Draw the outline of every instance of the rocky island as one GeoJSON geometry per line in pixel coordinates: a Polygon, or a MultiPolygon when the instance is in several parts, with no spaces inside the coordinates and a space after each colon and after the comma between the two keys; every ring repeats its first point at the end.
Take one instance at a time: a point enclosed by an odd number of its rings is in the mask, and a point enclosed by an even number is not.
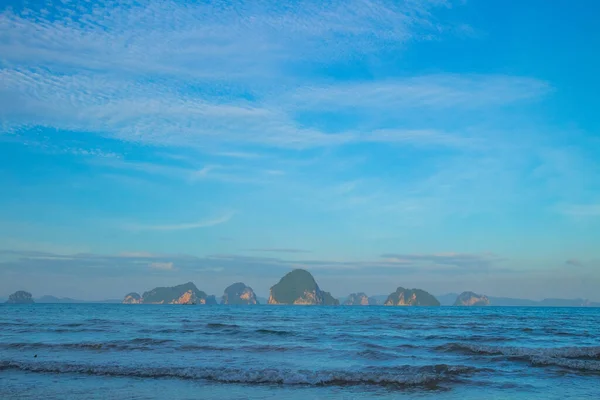
{"type": "Polygon", "coordinates": [[[453,305],[454,306],[490,306],[490,301],[488,297],[484,295],[480,295],[469,291],[467,291],[460,294],[457,298],[453,305]]]}
{"type": "Polygon", "coordinates": [[[368,297],[365,293],[361,292],[359,293],[354,293],[350,294],[346,300],[344,301],[343,305],[349,306],[354,305],[376,305],[378,304],[376,300],[376,299],[368,297]]]}
{"type": "Polygon", "coordinates": [[[386,306],[440,306],[440,302],[431,294],[421,289],[406,289],[402,287],[398,287],[395,292],[390,294],[384,304],[386,306]]]}
{"type": "Polygon", "coordinates": [[[10,295],[6,303],[13,304],[33,304],[34,302],[33,297],[32,299],[32,294],[28,292],[20,290],[10,295]]]}
{"type": "Polygon", "coordinates": [[[287,274],[275,285],[270,290],[270,296],[268,300],[268,304],[283,304],[306,305],[339,305],[339,301],[333,297],[330,293],[321,290],[313,277],[308,271],[301,269],[296,269],[287,274]]]}
{"type": "Polygon", "coordinates": [[[142,302],[142,297],[137,293],[133,292],[126,295],[122,303],[125,304],[141,304],[142,302]]]}
{"type": "Polygon", "coordinates": [[[243,283],[239,282],[231,285],[225,289],[221,300],[221,304],[226,305],[255,305],[259,304],[257,300],[256,296],[252,288],[243,283]]]}
{"type": "Polygon", "coordinates": [[[196,304],[206,304],[217,303],[213,296],[209,296],[204,292],[199,290],[192,282],[189,282],[184,284],[171,287],[158,287],[150,291],[144,292],[142,296],[137,293],[130,293],[124,298],[123,303],[126,304],[185,304],[189,305],[196,304]]]}

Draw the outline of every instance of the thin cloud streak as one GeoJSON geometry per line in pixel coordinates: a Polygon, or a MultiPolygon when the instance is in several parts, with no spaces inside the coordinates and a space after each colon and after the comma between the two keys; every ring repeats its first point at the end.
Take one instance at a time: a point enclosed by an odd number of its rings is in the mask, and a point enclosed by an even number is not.
{"type": "Polygon", "coordinates": [[[212,171],[218,168],[218,166],[214,165],[208,165],[193,173],[192,176],[193,179],[201,179],[205,177],[212,171]]]}
{"type": "Polygon", "coordinates": [[[235,212],[230,212],[220,217],[213,219],[190,223],[186,223],[162,225],[154,225],[134,224],[124,225],[124,229],[132,231],[173,231],[194,229],[210,227],[222,224],[231,220],[235,214],[235,212]]]}
{"type": "Polygon", "coordinates": [[[451,253],[438,253],[436,254],[383,254],[381,257],[391,262],[397,262],[403,264],[428,263],[429,264],[450,266],[468,269],[474,269],[479,268],[486,269],[491,267],[497,263],[504,260],[492,254],[451,253]]]}
{"type": "Polygon", "coordinates": [[[600,217],[600,204],[574,204],[566,206],[560,208],[560,210],[563,214],[574,217],[600,217]]]}
{"type": "MultiPolygon", "coordinates": [[[[392,271],[401,271],[407,274],[431,274],[440,275],[487,272],[491,271],[502,272],[507,271],[495,265],[498,259],[490,256],[473,254],[402,255],[403,259],[393,259],[390,254],[385,258],[359,261],[355,260],[339,260],[311,259],[293,260],[271,256],[253,256],[234,254],[212,254],[204,256],[196,256],[181,254],[155,254],[144,252],[127,252],[116,255],[85,253],[64,255],[47,252],[0,250],[0,256],[4,255],[9,256],[7,261],[0,260],[0,267],[14,268],[21,271],[27,268],[40,268],[46,270],[50,269],[57,272],[81,272],[81,268],[89,267],[95,272],[101,272],[96,267],[103,266],[107,271],[124,272],[124,265],[131,273],[147,271],[147,266],[154,264],[155,269],[168,269],[171,262],[181,272],[193,273],[197,271],[204,271],[208,268],[222,268],[230,272],[247,274],[250,270],[259,275],[278,275],[295,268],[304,268],[327,274],[342,271],[351,271],[356,274],[372,275],[392,271]],[[432,265],[423,265],[422,262],[434,260],[432,265]],[[486,268],[481,268],[480,262],[487,261],[486,268]]],[[[283,253],[295,253],[303,250],[295,249],[263,248],[258,251],[271,250],[283,253]]]]}
{"type": "Polygon", "coordinates": [[[249,249],[246,249],[242,251],[253,252],[264,252],[283,253],[311,253],[311,251],[302,249],[286,248],[253,248],[249,249]]]}
{"type": "Polygon", "coordinates": [[[151,269],[167,271],[172,271],[174,268],[174,263],[172,262],[153,262],[148,265],[151,269]]]}
{"type": "Polygon", "coordinates": [[[291,95],[291,105],[301,109],[333,109],[350,108],[356,110],[373,110],[406,108],[411,109],[426,107],[436,109],[453,108],[479,108],[487,106],[508,104],[524,100],[540,98],[552,90],[548,83],[537,79],[502,75],[465,75],[439,74],[437,75],[427,75],[393,80],[332,85],[301,88],[291,95]]]}

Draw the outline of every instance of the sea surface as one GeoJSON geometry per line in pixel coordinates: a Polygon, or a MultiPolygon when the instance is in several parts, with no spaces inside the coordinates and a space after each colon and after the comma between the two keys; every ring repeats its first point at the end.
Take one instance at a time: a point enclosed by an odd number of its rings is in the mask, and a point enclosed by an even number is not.
{"type": "Polygon", "coordinates": [[[221,399],[473,399],[600,399],[600,308],[465,308],[246,306],[178,306],[79,304],[36,304],[32,305],[0,305],[0,399],[116,399],[120,398],[221,399]]]}

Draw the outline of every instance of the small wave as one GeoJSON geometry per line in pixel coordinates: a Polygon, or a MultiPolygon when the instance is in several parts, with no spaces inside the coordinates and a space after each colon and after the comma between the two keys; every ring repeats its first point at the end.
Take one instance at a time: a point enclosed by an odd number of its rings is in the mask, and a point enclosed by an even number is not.
{"type": "Polygon", "coordinates": [[[436,350],[464,352],[473,354],[492,355],[502,355],[511,357],[528,356],[539,356],[554,357],[571,358],[575,359],[580,358],[600,359],[600,346],[586,347],[569,347],[547,348],[534,348],[512,347],[506,347],[482,345],[475,345],[464,343],[451,343],[436,347],[436,350]]]}
{"type": "Polygon", "coordinates": [[[63,327],[72,328],[79,327],[87,325],[83,323],[69,323],[60,325],[59,326],[63,327]]]}
{"type": "Polygon", "coordinates": [[[461,335],[429,335],[423,338],[426,340],[453,340],[468,339],[469,342],[500,342],[514,340],[508,337],[500,336],[471,335],[467,336],[461,335]]]}
{"type": "Polygon", "coordinates": [[[12,326],[19,327],[29,327],[29,326],[33,327],[43,325],[47,325],[45,324],[38,324],[27,322],[0,322],[0,327],[8,327],[12,326]]]}
{"type": "MultiPolygon", "coordinates": [[[[47,332],[58,333],[73,333],[92,332],[105,332],[109,331],[107,329],[99,328],[80,328],[76,329],[68,328],[60,328],[56,329],[50,329],[46,330],[47,332]]],[[[38,330],[39,333],[42,330],[38,330]]]]}
{"type": "Polygon", "coordinates": [[[252,345],[248,346],[243,346],[238,349],[249,352],[266,353],[271,353],[297,351],[306,351],[310,348],[303,346],[269,345],[252,345]]]}
{"type": "Polygon", "coordinates": [[[113,320],[97,318],[86,319],[86,323],[91,324],[124,324],[127,322],[118,320],[113,320]]]}
{"type": "Polygon", "coordinates": [[[396,359],[399,357],[395,355],[388,352],[380,351],[372,349],[367,349],[369,350],[365,350],[358,353],[359,356],[370,360],[379,360],[377,361],[390,360],[396,359]]]}
{"type": "Polygon", "coordinates": [[[104,349],[119,348],[113,343],[45,343],[36,342],[32,343],[12,343],[4,344],[0,345],[0,348],[9,349],[35,350],[44,349],[75,349],[98,350],[104,349]]]}
{"type": "Polygon", "coordinates": [[[577,370],[587,372],[596,372],[600,373],[600,362],[596,361],[567,358],[547,357],[532,357],[531,360],[532,365],[537,366],[556,366],[564,368],[573,370],[577,370]]]}
{"type": "Polygon", "coordinates": [[[183,345],[179,347],[179,350],[186,351],[228,351],[235,350],[232,348],[215,346],[207,345],[200,345],[190,344],[188,345],[183,345]]]}
{"type": "Polygon", "coordinates": [[[193,329],[183,328],[159,328],[157,329],[144,329],[138,330],[139,333],[152,334],[173,334],[190,333],[195,332],[197,331],[193,329]]]}
{"type": "Polygon", "coordinates": [[[216,323],[208,323],[207,325],[206,323],[206,328],[213,329],[238,329],[240,328],[239,325],[234,324],[216,323]]]}
{"type": "Polygon", "coordinates": [[[294,336],[295,334],[294,332],[288,331],[277,330],[267,329],[259,329],[254,332],[261,334],[269,335],[288,336],[294,336]]]}
{"type": "Polygon", "coordinates": [[[181,346],[176,349],[186,351],[218,351],[223,352],[234,351],[255,352],[259,353],[278,352],[290,351],[299,350],[306,350],[306,347],[300,346],[288,346],[266,345],[237,346],[231,347],[226,347],[207,345],[186,344],[181,346]]]}
{"type": "Polygon", "coordinates": [[[154,367],[134,368],[122,366],[104,365],[85,365],[49,362],[40,362],[0,361],[0,371],[11,369],[37,373],[52,373],[56,374],[69,373],[104,376],[150,378],[166,378],[202,380],[226,383],[255,384],[299,385],[310,386],[344,386],[363,385],[407,387],[424,386],[434,388],[444,382],[450,382],[479,371],[475,367],[450,365],[442,364],[418,367],[410,366],[405,366],[392,371],[380,369],[376,370],[352,371],[342,370],[320,371],[281,369],[200,368],[180,367],[154,367]]]}
{"type": "Polygon", "coordinates": [[[174,340],[168,339],[143,338],[142,338],[137,338],[127,341],[134,344],[149,345],[158,345],[167,343],[174,342],[174,340]]]}
{"type": "Polygon", "coordinates": [[[4,343],[0,344],[0,348],[9,349],[36,350],[42,349],[55,350],[65,349],[76,350],[134,350],[155,349],[155,346],[168,343],[174,341],[165,339],[139,338],[125,341],[97,342],[62,343],[25,342],[17,343],[4,343]]]}
{"type": "Polygon", "coordinates": [[[396,346],[396,348],[401,349],[417,349],[421,347],[415,345],[409,344],[404,344],[396,346]]]}
{"type": "Polygon", "coordinates": [[[556,366],[570,369],[595,372],[600,371],[600,346],[590,347],[574,347],[540,348],[504,347],[480,345],[475,345],[463,343],[451,343],[436,347],[438,351],[456,352],[475,355],[490,356],[500,356],[507,357],[511,359],[527,361],[536,366],[556,366]]]}
{"type": "Polygon", "coordinates": [[[552,336],[571,337],[581,337],[588,338],[593,336],[587,331],[581,332],[566,331],[561,329],[551,328],[547,328],[543,331],[547,334],[554,335],[552,336]]]}
{"type": "Polygon", "coordinates": [[[372,349],[387,350],[388,348],[387,346],[381,345],[377,343],[364,343],[363,345],[365,348],[372,349]]]}

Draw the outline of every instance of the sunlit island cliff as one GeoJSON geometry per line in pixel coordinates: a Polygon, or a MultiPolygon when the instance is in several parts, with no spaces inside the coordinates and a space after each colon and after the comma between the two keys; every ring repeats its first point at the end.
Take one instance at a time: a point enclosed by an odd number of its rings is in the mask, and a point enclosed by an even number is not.
{"type": "Polygon", "coordinates": [[[368,297],[365,293],[361,292],[359,293],[353,293],[348,296],[348,297],[342,304],[346,306],[357,305],[378,305],[378,303],[376,299],[371,297],[368,297]]]}
{"type": "Polygon", "coordinates": [[[172,287],[158,287],[150,291],[144,292],[141,296],[137,293],[130,293],[124,297],[123,303],[130,304],[184,304],[188,305],[203,304],[216,304],[216,300],[214,296],[210,296],[196,287],[191,281],[190,282],[172,287]]]}
{"type": "Polygon", "coordinates": [[[313,277],[308,271],[300,269],[296,269],[287,274],[275,285],[270,290],[270,296],[267,304],[322,305],[339,305],[339,300],[335,299],[330,293],[321,290],[313,277]]]}
{"type": "Polygon", "coordinates": [[[488,306],[491,304],[489,298],[484,295],[480,295],[473,292],[468,291],[460,294],[453,305],[456,306],[488,306]]]}
{"type": "Polygon", "coordinates": [[[398,287],[394,293],[390,294],[384,304],[386,306],[440,306],[440,302],[432,295],[427,292],[420,289],[406,289],[402,287],[398,287]]]}
{"type": "Polygon", "coordinates": [[[255,305],[259,304],[257,300],[256,296],[252,288],[243,283],[239,282],[233,284],[226,288],[223,295],[221,300],[221,304],[228,305],[255,305]]]}

